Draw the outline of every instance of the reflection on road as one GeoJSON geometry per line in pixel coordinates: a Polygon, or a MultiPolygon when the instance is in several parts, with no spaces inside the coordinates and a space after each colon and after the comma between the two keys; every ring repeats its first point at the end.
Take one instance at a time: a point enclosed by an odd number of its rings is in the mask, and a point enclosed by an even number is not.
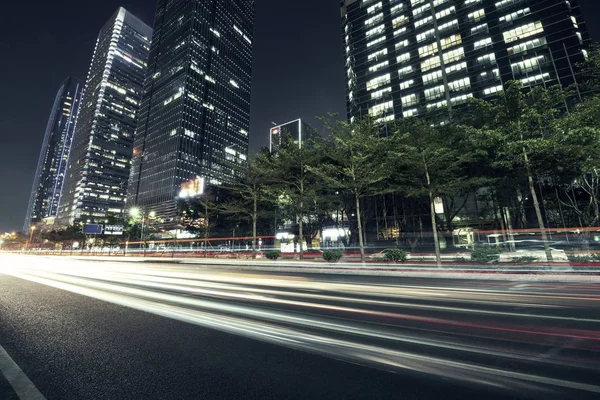
{"type": "Polygon", "coordinates": [[[90,262],[67,259],[1,255],[0,272],[21,278],[129,307],[227,332],[394,372],[426,374],[518,393],[578,398],[600,394],[597,378],[600,374],[600,315],[596,311],[600,303],[600,283],[557,283],[432,279],[418,279],[353,277],[255,272],[227,272],[190,265],[102,262],[90,262]]]}

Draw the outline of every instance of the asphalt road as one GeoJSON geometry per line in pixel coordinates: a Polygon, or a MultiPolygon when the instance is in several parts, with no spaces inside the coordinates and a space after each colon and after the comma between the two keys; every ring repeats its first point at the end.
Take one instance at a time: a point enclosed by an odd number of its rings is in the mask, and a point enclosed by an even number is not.
{"type": "MultiPolygon", "coordinates": [[[[600,398],[600,352],[600,283],[436,279],[231,271],[199,265],[181,265],[78,261],[69,259],[0,255],[0,344],[47,399],[485,399],[505,398],[573,399],[600,398]]],[[[17,398],[9,385],[0,375],[0,400],[17,398]]]]}

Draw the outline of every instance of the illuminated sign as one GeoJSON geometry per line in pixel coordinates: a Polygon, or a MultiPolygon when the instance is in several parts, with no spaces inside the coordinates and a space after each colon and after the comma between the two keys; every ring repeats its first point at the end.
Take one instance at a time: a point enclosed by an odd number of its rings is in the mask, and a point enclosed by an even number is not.
{"type": "Polygon", "coordinates": [[[94,235],[98,235],[102,234],[103,230],[103,226],[99,224],[85,224],[83,228],[83,233],[85,234],[94,235]]]}
{"type": "Polygon", "coordinates": [[[189,198],[198,196],[204,194],[205,184],[205,177],[197,177],[196,179],[185,182],[181,184],[180,188],[179,197],[182,198],[189,198]]]}
{"type": "Polygon", "coordinates": [[[104,234],[107,235],[122,235],[124,230],[124,229],[123,225],[105,225],[104,228],[104,234]]]}

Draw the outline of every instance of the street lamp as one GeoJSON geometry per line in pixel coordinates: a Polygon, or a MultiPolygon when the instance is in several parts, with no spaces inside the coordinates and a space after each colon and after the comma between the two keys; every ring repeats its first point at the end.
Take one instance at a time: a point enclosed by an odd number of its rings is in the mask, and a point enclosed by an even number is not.
{"type": "Polygon", "coordinates": [[[129,210],[129,215],[135,218],[142,216],[141,217],[141,230],[140,241],[144,242],[144,233],[145,221],[147,217],[150,218],[155,218],[156,214],[155,211],[150,211],[146,216],[146,213],[138,207],[134,207],[129,210]]]}
{"type": "Polygon", "coordinates": [[[30,228],[30,232],[31,231],[29,240],[28,245],[28,246],[31,251],[32,240],[34,232],[36,228],[35,226],[31,226],[30,228]]]}

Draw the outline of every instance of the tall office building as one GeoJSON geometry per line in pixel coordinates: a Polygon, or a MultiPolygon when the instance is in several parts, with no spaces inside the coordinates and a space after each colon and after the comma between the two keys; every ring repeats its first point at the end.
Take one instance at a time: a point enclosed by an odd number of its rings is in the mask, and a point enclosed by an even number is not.
{"type": "Polygon", "coordinates": [[[270,129],[270,151],[272,152],[276,151],[277,147],[281,145],[283,141],[288,138],[297,143],[300,148],[302,147],[302,142],[315,137],[317,134],[316,130],[303,120],[302,119],[298,119],[279,125],[275,126],[270,129]]]}
{"type": "Polygon", "coordinates": [[[46,129],[35,175],[30,199],[24,224],[23,230],[28,231],[30,226],[47,218],[56,217],[58,210],[74,132],[81,102],[82,88],[78,82],[71,78],[67,78],[63,81],[55,98],[46,129]]]}
{"type": "Polygon", "coordinates": [[[128,192],[128,206],[138,206],[148,212],[153,211],[163,219],[171,222],[176,216],[176,200],[183,185],[199,178],[209,184],[218,184],[229,179],[236,174],[233,163],[243,163],[248,151],[254,6],[254,0],[196,0],[174,1],[158,0],[154,31],[150,55],[148,78],[145,85],[138,128],[136,132],[133,163],[128,192]]]}
{"type": "Polygon", "coordinates": [[[101,222],[108,218],[122,216],[125,208],[126,190],[130,169],[134,135],[147,65],[152,29],[125,9],[119,8],[99,33],[87,79],[80,113],[73,141],[66,179],[57,221],[63,226],[77,221],[86,220],[101,222]]]}
{"type": "Polygon", "coordinates": [[[535,85],[572,84],[576,78],[576,63],[584,59],[589,38],[576,0],[341,0],[343,38],[345,49],[347,80],[347,108],[350,119],[372,114],[379,122],[417,115],[442,106],[454,107],[467,101],[469,97],[487,98],[496,95],[509,80],[520,80],[525,87],[535,85]]]}

